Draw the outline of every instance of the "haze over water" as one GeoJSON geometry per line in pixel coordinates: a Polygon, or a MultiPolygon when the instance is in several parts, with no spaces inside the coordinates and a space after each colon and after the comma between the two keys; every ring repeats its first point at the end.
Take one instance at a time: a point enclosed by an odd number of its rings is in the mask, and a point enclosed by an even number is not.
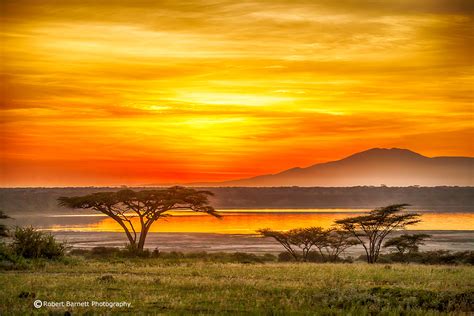
{"type": "MultiPolygon", "coordinates": [[[[351,216],[359,215],[367,210],[354,209],[237,209],[232,210],[220,210],[224,218],[218,219],[210,216],[188,212],[173,212],[171,217],[163,218],[157,221],[151,228],[150,232],[210,233],[231,234],[254,234],[256,230],[266,227],[281,230],[286,230],[299,227],[318,226],[329,228],[336,220],[351,216]]],[[[33,224],[45,230],[58,231],[103,232],[123,232],[122,228],[112,219],[102,214],[57,215],[38,216],[28,216],[18,217],[16,221],[26,224],[33,224]]],[[[422,211],[422,222],[409,228],[411,230],[473,230],[474,224],[474,213],[466,211],[458,212],[440,212],[422,211]]],[[[134,224],[138,224],[138,218],[133,218],[134,224]]]]}

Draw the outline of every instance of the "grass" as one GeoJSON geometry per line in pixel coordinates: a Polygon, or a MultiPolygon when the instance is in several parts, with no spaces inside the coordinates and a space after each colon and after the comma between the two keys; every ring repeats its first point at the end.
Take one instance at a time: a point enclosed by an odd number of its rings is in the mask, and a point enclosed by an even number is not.
{"type": "Polygon", "coordinates": [[[178,259],[149,258],[145,259],[133,258],[86,259],[80,256],[61,262],[42,261],[25,271],[0,271],[0,315],[41,314],[64,315],[66,310],[72,313],[105,314],[119,313],[132,315],[155,314],[188,315],[192,314],[241,315],[363,315],[379,313],[383,315],[435,315],[449,313],[468,313],[473,311],[474,291],[474,270],[472,266],[380,265],[370,265],[362,263],[343,264],[287,263],[272,262],[251,264],[214,262],[190,258],[178,259]],[[132,308],[47,308],[35,309],[32,302],[37,299],[51,301],[126,301],[132,303],[132,308]]]}

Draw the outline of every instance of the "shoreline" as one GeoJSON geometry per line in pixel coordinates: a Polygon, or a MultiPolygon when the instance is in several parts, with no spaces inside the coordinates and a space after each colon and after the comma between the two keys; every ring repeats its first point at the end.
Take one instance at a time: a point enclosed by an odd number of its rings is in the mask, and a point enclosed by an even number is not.
{"type": "MultiPolygon", "coordinates": [[[[260,237],[255,234],[235,234],[205,233],[149,232],[145,248],[152,249],[158,248],[161,251],[177,251],[186,253],[191,252],[232,252],[267,253],[277,254],[284,251],[283,247],[273,239],[260,237]]],[[[405,230],[400,232],[393,233],[392,238],[403,233],[427,233],[433,236],[424,246],[420,247],[421,251],[436,250],[467,251],[474,250],[474,230],[470,231],[465,230],[461,231],[450,230],[446,231],[434,230],[416,231],[405,230]]],[[[52,231],[51,233],[57,238],[62,241],[66,241],[74,248],[79,248],[88,249],[96,247],[124,247],[127,243],[125,234],[120,232],[94,232],[52,231]]],[[[357,256],[364,253],[361,246],[356,246],[347,250],[345,256],[357,256]]]]}

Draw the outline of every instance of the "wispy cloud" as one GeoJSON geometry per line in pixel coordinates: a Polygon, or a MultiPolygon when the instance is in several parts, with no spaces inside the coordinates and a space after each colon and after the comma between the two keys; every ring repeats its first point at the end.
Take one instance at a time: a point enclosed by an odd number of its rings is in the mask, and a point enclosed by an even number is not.
{"type": "Polygon", "coordinates": [[[2,3],[2,36],[3,55],[0,127],[2,185],[51,184],[90,184],[145,183],[165,181],[220,180],[279,170],[337,158],[373,146],[404,146],[431,155],[473,155],[472,142],[473,64],[473,3],[461,0],[387,1],[210,1],[91,1],[20,0],[2,3]]]}

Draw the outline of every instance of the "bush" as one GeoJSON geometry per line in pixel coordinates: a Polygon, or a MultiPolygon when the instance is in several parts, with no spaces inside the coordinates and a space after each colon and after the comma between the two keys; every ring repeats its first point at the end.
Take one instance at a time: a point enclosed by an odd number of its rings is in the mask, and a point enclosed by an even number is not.
{"type": "Polygon", "coordinates": [[[3,242],[0,242],[0,261],[8,261],[12,260],[15,255],[11,250],[11,248],[3,242]]]}
{"type": "Polygon", "coordinates": [[[219,252],[215,253],[199,252],[195,252],[185,253],[173,251],[169,252],[161,252],[156,249],[152,250],[146,249],[142,251],[138,251],[134,249],[127,248],[105,247],[95,247],[89,250],[87,249],[72,249],[68,254],[75,256],[81,256],[87,258],[101,259],[120,258],[158,258],[165,261],[177,261],[196,260],[208,262],[218,262],[227,263],[231,262],[240,263],[261,263],[278,261],[275,255],[268,254],[259,255],[251,253],[244,253],[240,252],[230,253],[219,252]]]}
{"type": "Polygon", "coordinates": [[[474,264],[474,251],[453,252],[446,250],[433,250],[435,251],[420,252],[416,252],[403,254],[397,253],[393,253],[381,255],[378,262],[381,263],[387,263],[391,262],[406,263],[433,264],[474,264]]]}
{"type": "Polygon", "coordinates": [[[94,247],[90,249],[75,248],[68,253],[73,256],[81,256],[89,258],[105,258],[110,259],[108,258],[126,257],[127,250],[122,250],[116,247],[112,247],[98,246],[99,247],[94,247]]]}
{"type": "Polygon", "coordinates": [[[53,259],[63,257],[67,248],[67,244],[56,241],[56,240],[52,234],[38,231],[32,227],[21,228],[23,227],[17,227],[14,232],[13,239],[11,246],[13,253],[24,258],[40,258],[53,259]]]}
{"type": "Polygon", "coordinates": [[[319,252],[314,251],[310,251],[307,256],[307,261],[310,262],[322,263],[327,262],[327,258],[323,257],[319,252]]]}
{"type": "Polygon", "coordinates": [[[262,263],[264,262],[264,258],[251,253],[247,253],[238,252],[231,254],[231,261],[241,263],[262,263]]]}
{"type": "MultiPolygon", "coordinates": [[[[350,257],[344,259],[339,257],[333,258],[330,261],[326,256],[322,256],[318,251],[310,251],[307,255],[306,262],[320,263],[331,262],[335,262],[352,263],[354,258],[350,257]]],[[[278,261],[281,262],[292,262],[296,261],[292,255],[287,252],[281,252],[278,256],[278,261]]]]}
{"type": "Polygon", "coordinates": [[[24,258],[17,256],[12,250],[9,246],[2,242],[0,242],[0,269],[3,270],[18,270],[25,269],[27,268],[27,264],[24,258]]]}
{"type": "Polygon", "coordinates": [[[288,262],[295,261],[294,257],[289,253],[287,252],[280,252],[278,256],[278,261],[281,262],[288,262]]]}
{"type": "MultiPolygon", "coordinates": [[[[425,264],[474,264],[474,251],[453,252],[449,251],[438,250],[434,251],[423,252],[419,253],[416,261],[412,259],[413,262],[417,262],[425,264]]],[[[408,260],[411,260],[409,257],[408,260]]]]}
{"type": "Polygon", "coordinates": [[[91,255],[101,257],[101,256],[106,257],[114,257],[120,254],[121,250],[118,248],[114,247],[110,247],[98,246],[100,247],[95,247],[91,249],[91,255]]]}

